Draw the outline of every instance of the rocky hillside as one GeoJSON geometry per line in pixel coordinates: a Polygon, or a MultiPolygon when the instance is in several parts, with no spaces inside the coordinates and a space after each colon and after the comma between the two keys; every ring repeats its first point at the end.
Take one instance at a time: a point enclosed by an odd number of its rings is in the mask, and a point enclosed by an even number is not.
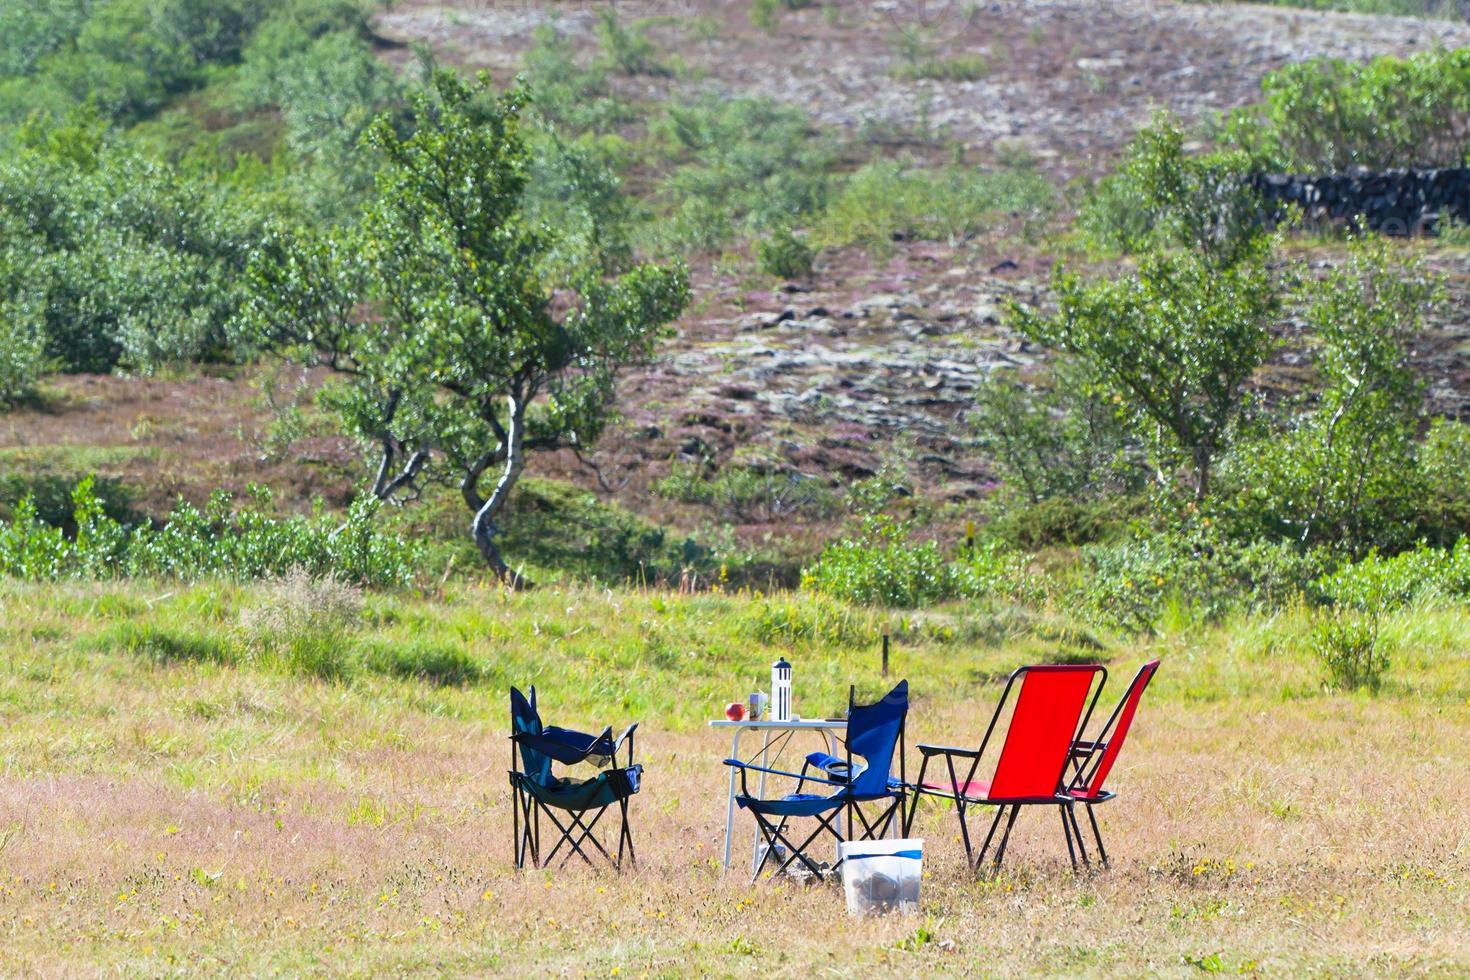
{"type": "MultiPolygon", "coordinates": [[[[1133,132],[1161,107],[1194,121],[1257,99],[1263,74],[1290,61],[1325,55],[1355,58],[1470,44],[1470,24],[1245,5],[1129,0],[1008,0],[978,4],[949,0],[841,1],[782,12],[769,29],[752,24],[749,3],[726,0],[619,0],[614,6],[623,22],[645,20],[648,37],[680,62],[678,72],[615,77],[621,95],[642,104],[706,93],[762,95],[805,111],[813,125],[848,146],[876,146],[933,160],[958,151],[968,165],[1025,155],[1059,190],[1106,172],[1133,132]],[[906,79],[904,38],[924,37],[925,56],[984,65],[968,79],[906,79]]],[[[903,453],[919,491],[938,500],[971,500],[986,493],[992,478],[962,422],[978,378],[1000,366],[1028,370],[1040,356],[1004,326],[1008,302],[1045,303],[1049,268],[1064,246],[1065,207],[1047,228],[1031,234],[1011,226],[956,244],[897,241],[887,259],[853,248],[824,251],[810,282],[779,284],[723,257],[691,256],[697,299],[656,362],[636,373],[624,387],[624,422],[593,455],[600,476],[572,457],[536,461],[540,474],[569,478],[661,519],[696,525],[708,516],[650,496],[650,486],[680,460],[729,462],[734,456],[840,483],[873,473],[887,456],[903,453]]],[[[316,492],[343,499],[354,476],[350,447],[327,436],[300,440],[283,460],[260,450],[265,419],[253,389],[240,380],[125,380],[64,379],[56,403],[11,414],[0,431],[0,451],[16,456],[50,444],[94,445],[105,431],[113,450],[72,454],[157,489],[160,498],[210,484],[239,487],[256,478],[290,487],[303,501],[316,492]]],[[[426,44],[441,61],[487,70],[507,82],[519,69],[537,27],[551,21],[590,53],[605,0],[397,0],[374,23],[387,40],[426,44]]],[[[1470,415],[1470,251],[1437,247],[1428,260],[1450,279],[1454,299],[1418,351],[1437,410],[1470,415]]],[[[1289,344],[1273,379],[1288,389],[1298,361],[1289,344]]],[[[409,59],[408,47],[383,46],[384,58],[409,59]]],[[[1333,261],[1330,246],[1306,256],[1319,265],[1333,261]]]]}

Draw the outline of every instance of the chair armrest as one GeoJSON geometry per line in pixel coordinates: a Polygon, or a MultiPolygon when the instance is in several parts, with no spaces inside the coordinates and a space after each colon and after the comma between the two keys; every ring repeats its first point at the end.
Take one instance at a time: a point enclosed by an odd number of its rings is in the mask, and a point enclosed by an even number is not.
{"type": "Polygon", "coordinates": [[[795,779],[826,784],[834,786],[844,787],[848,785],[846,781],[839,781],[808,775],[804,776],[797,773],[753,765],[738,759],[729,758],[724,760],[722,764],[745,771],[751,771],[784,776],[795,779]]]}
{"type": "Polygon", "coordinates": [[[968,758],[978,758],[979,754],[978,750],[932,745],[920,744],[916,747],[926,757],[937,755],[947,755],[968,758]]]}

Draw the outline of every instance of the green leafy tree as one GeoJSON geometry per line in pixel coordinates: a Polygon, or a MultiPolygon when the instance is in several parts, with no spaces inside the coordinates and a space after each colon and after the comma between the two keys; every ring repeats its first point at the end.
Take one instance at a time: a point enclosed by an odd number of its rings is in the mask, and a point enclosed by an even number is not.
{"type": "Polygon", "coordinates": [[[63,370],[105,372],[120,364],[140,370],[182,360],[227,358],[232,353],[230,322],[236,313],[238,281],[245,265],[246,247],[260,224],[251,196],[188,178],[177,168],[137,152],[111,134],[94,108],[86,103],[59,122],[35,116],[17,132],[18,150],[0,163],[0,250],[6,254],[11,316],[24,317],[28,330],[44,337],[48,353],[63,370]]]}
{"type": "Polygon", "coordinates": [[[1136,254],[1158,249],[1190,248],[1216,264],[1229,265],[1257,251],[1263,232],[1258,197],[1242,179],[1249,169],[1249,160],[1242,152],[1189,155],[1185,149],[1185,133],[1175,119],[1162,113],[1135,136],[1118,171],[1100,181],[1079,211],[1078,228],[1084,240],[1098,251],[1136,254]]]}
{"type": "Polygon", "coordinates": [[[1061,270],[1053,280],[1060,311],[1049,317],[1017,307],[1013,311],[1016,328],[1030,339],[1076,357],[1108,392],[1115,394],[1127,408],[1140,437],[1150,447],[1157,479],[1171,486],[1180,472],[1196,502],[1209,495],[1215,462],[1228,447],[1246,402],[1246,384],[1273,346],[1270,327],[1279,306],[1278,292],[1267,270],[1264,247],[1258,247],[1224,267],[1194,251],[1145,257],[1134,276],[1085,282],[1061,270]]]}
{"type": "Polygon", "coordinates": [[[981,382],[976,393],[976,406],[969,419],[979,446],[995,464],[1007,488],[1031,505],[1059,496],[1076,497],[1137,489],[1137,441],[1131,437],[1119,406],[1088,375],[1086,369],[1066,358],[1056,366],[1048,387],[1033,388],[1009,376],[1012,372],[993,371],[981,382]]]}
{"type": "Polygon", "coordinates": [[[373,491],[384,499],[409,491],[423,475],[438,475],[455,481],[470,513],[472,538],[490,567],[504,580],[513,577],[497,546],[498,522],[532,452],[591,446],[611,416],[618,369],[651,355],[661,328],[681,312],[688,298],[684,269],[641,264],[611,279],[585,272],[564,283],[548,280],[544,258],[554,242],[550,230],[529,219],[524,206],[532,156],[519,127],[524,93],[516,89],[496,97],[485,75],[473,84],[441,70],[412,101],[413,132],[402,136],[385,117],[369,128],[368,139],[384,158],[373,199],[359,227],[326,235],[277,232],[261,248],[252,266],[251,316],[266,343],[337,372],[345,381],[332,398],[348,430],[375,447],[378,474],[373,491]],[[487,494],[482,484],[495,473],[487,494]]]}
{"type": "Polygon", "coordinates": [[[1427,495],[1417,464],[1417,435],[1423,420],[1423,384],[1410,359],[1411,345],[1420,330],[1423,311],[1436,295],[1437,285],[1419,269],[1392,261],[1384,242],[1357,242],[1346,262],[1306,289],[1306,319],[1319,343],[1316,360],[1319,385],[1309,401],[1298,405],[1289,422],[1248,443],[1232,467],[1240,492],[1264,517],[1268,528],[1310,545],[1323,544],[1360,554],[1375,546],[1395,550],[1412,545],[1417,526],[1416,510],[1427,495]]]}

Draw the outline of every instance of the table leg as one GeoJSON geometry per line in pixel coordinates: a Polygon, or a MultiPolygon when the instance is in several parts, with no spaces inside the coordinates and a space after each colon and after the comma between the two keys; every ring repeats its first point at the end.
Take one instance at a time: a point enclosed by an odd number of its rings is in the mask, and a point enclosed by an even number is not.
{"type": "MultiPolygon", "coordinates": [[[[731,848],[734,822],[737,772],[736,767],[730,767],[727,806],[727,817],[725,829],[723,865],[727,870],[731,865],[731,848]]],[[[734,731],[730,758],[739,759],[739,745],[742,728],[737,727],[734,731]]]]}
{"type": "MultiPolygon", "coordinates": [[[[824,728],[822,731],[827,743],[828,756],[837,757],[837,745],[833,730],[824,728]]],[[[848,836],[845,828],[843,808],[839,808],[836,819],[837,829],[844,840],[848,836]]],[[[834,859],[834,867],[840,856],[840,845],[834,845],[837,849],[834,859]]]]}
{"type": "MultiPolygon", "coordinates": [[[[753,831],[752,858],[751,870],[753,874],[760,858],[759,852],[762,839],[759,829],[757,826],[753,831]]],[[[768,751],[771,739],[771,728],[761,729],[763,736],[763,744],[761,752],[761,769],[769,768],[768,751]]],[[[766,773],[762,771],[759,778],[758,798],[766,799],[766,773]]]]}

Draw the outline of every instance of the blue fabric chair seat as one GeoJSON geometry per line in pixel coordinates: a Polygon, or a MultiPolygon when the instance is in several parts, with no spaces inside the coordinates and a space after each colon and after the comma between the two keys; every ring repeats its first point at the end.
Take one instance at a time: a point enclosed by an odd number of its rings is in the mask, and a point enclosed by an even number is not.
{"type": "Polygon", "coordinates": [[[793,793],[778,799],[764,800],[737,794],[736,802],[739,807],[770,816],[785,817],[813,816],[833,810],[847,803],[849,797],[844,793],[827,795],[804,793],[793,793]]]}

